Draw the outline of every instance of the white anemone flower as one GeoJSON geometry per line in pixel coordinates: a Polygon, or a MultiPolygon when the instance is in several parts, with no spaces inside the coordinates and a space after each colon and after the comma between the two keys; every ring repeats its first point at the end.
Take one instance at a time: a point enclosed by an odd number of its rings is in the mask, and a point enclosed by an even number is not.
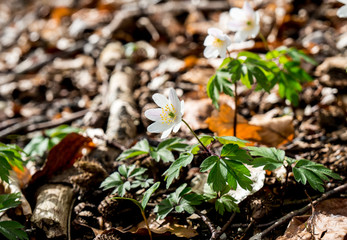
{"type": "Polygon", "coordinates": [[[155,122],[148,126],[147,131],[153,133],[159,133],[163,132],[161,139],[165,138],[172,132],[170,131],[177,132],[181,126],[182,120],[182,116],[184,113],[184,100],[180,101],[174,89],[170,87],[168,100],[164,95],[156,93],[152,97],[154,101],[160,108],[150,109],[145,112],[145,116],[149,119],[155,122]]]}
{"type": "Polygon", "coordinates": [[[205,50],[204,51],[204,56],[207,58],[217,58],[219,54],[222,58],[225,58],[227,50],[227,47],[231,44],[231,40],[230,37],[223,33],[224,32],[217,28],[209,28],[208,31],[208,35],[205,40],[204,42],[204,46],[206,46],[205,50]]]}
{"type": "Polygon", "coordinates": [[[346,18],[347,16],[347,0],[337,0],[340,2],[344,4],[345,4],[345,5],[339,8],[337,12],[337,16],[341,18],[346,18]]]}
{"type": "Polygon", "coordinates": [[[259,13],[258,11],[255,12],[247,1],[245,1],[245,2],[242,9],[238,8],[231,8],[229,12],[231,19],[228,24],[229,29],[232,31],[236,32],[234,39],[241,42],[245,41],[248,37],[254,38],[258,35],[260,28],[260,23],[259,25],[260,20],[259,13]]]}

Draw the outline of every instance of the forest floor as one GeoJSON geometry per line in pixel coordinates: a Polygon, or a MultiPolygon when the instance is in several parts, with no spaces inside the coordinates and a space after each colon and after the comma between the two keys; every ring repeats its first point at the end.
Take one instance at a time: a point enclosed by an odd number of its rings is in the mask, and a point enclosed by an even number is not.
{"type": "MultiPolygon", "coordinates": [[[[27,205],[19,210],[6,213],[8,217],[22,223],[31,239],[150,239],[139,209],[130,201],[112,199],[112,189],[103,191],[99,185],[122,165],[135,165],[147,168],[147,177],[163,183],[150,199],[145,212],[155,239],[210,239],[214,230],[224,226],[222,239],[249,239],[272,226],[279,220],[283,224],[266,232],[263,239],[311,239],[311,233],[297,227],[319,214],[322,222],[329,222],[332,215],[338,218],[334,227],[312,223],[317,232],[316,239],[344,239],[347,234],[347,209],[346,188],[334,193],[337,187],[346,185],[347,155],[347,19],[338,18],[335,11],[343,5],[333,0],[312,1],[295,1],[275,0],[249,1],[261,15],[261,32],[268,41],[268,48],[273,49],[281,46],[294,47],[303,51],[317,62],[316,66],[303,61],[302,66],[314,80],[304,84],[299,96],[298,106],[292,106],[288,100],[280,98],[276,87],[269,92],[248,89],[240,83],[237,87],[238,97],[238,116],[237,137],[248,140],[258,146],[276,147],[285,151],[287,156],[297,159],[306,159],[322,164],[341,176],[343,180],[329,180],[324,191],[332,193],[323,202],[321,193],[297,184],[291,174],[287,182],[275,172],[267,171],[263,188],[239,203],[240,213],[218,214],[211,203],[201,204],[195,214],[172,212],[163,220],[157,220],[153,208],[183,183],[193,186],[201,181],[198,166],[202,163],[199,154],[191,164],[181,170],[179,178],[166,190],[163,175],[170,163],[153,161],[146,153],[123,161],[114,160],[124,151],[145,138],[153,147],[159,144],[161,134],[150,134],[145,130],[151,122],[143,116],[146,110],[155,107],[151,96],[156,93],[167,95],[169,88],[175,88],[179,98],[185,101],[185,119],[197,134],[222,135],[233,135],[234,101],[230,96],[220,96],[220,110],[214,107],[206,92],[206,85],[221,63],[221,59],[207,59],[203,57],[203,43],[209,27],[219,27],[231,7],[242,7],[244,1],[160,1],[94,0],[34,1],[14,0],[0,2],[0,142],[20,145],[31,157],[24,173],[18,173],[18,179],[27,205]],[[310,207],[296,213],[301,216],[284,218],[289,212],[301,209],[311,203],[305,192],[314,200],[319,199],[312,216],[310,207]],[[43,200],[52,198],[49,194],[60,196],[63,201],[49,207],[43,200]],[[81,134],[71,134],[53,148],[62,137],[79,129],[81,134]],[[49,220],[31,218],[40,214],[49,220]],[[46,131],[67,124],[54,132],[46,131]],[[43,213],[37,214],[39,207],[43,213]],[[286,228],[291,220],[291,228],[286,228]]],[[[233,44],[232,56],[242,50],[254,52],[263,56],[267,50],[260,37],[241,44],[233,44]]],[[[187,127],[170,136],[184,139],[191,144],[197,143],[187,127]]],[[[145,189],[131,189],[125,196],[131,198],[139,198],[145,189]]]]}

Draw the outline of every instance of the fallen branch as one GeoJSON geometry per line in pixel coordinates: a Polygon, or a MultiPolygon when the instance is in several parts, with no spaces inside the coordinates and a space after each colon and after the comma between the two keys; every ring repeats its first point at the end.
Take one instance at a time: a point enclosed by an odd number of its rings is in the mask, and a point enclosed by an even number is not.
{"type": "Polygon", "coordinates": [[[67,117],[62,118],[46,122],[39,123],[32,125],[28,126],[27,131],[30,132],[45,129],[49,128],[53,128],[63,124],[71,122],[77,119],[82,118],[89,110],[87,109],[85,109],[83,110],[69,114],[67,117]]]}
{"type": "Polygon", "coordinates": [[[88,109],[86,109],[71,114],[66,117],[54,120],[43,122],[44,121],[48,119],[44,116],[41,116],[33,117],[24,121],[20,122],[9,127],[1,131],[0,132],[0,139],[1,139],[8,135],[18,133],[19,131],[30,132],[31,132],[44,129],[56,127],[63,124],[71,122],[84,116],[88,111],[88,109]]]}
{"type": "Polygon", "coordinates": [[[306,212],[310,209],[312,205],[315,205],[320,202],[326,199],[330,196],[337,193],[347,190],[347,183],[344,184],[329,191],[325,193],[319,198],[313,201],[312,204],[310,203],[304,207],[295,211],[293,211],[284,216],[276,221],[273,225],[266,229],[262,232],[253,236],[250,240],[260,240],[274,229],[290,220],[293,217],[306,212]]]}
{"type": "Polygon", "coordinates": [[[232,221],[236,215],[236,212],[234,212],[229,219],[222,228],[218,231],[218,228],[215,234],[212,234],[211,238],[209,239],[211,240],[215,240],[219,239],[219,238],[226,230],[230,225],[232,221]]]}

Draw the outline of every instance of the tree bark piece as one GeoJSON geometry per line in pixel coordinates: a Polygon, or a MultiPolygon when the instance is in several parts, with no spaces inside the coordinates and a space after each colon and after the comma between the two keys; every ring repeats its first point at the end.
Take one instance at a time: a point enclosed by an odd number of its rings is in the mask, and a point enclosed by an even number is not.
{"type": "Polygon", "coordinates": [[[139,115],[135,107],[135,102],[133,96],[133,87],[135,79],[135,76],[132,70],[129,68],[124,70],[116,70],[111,76],[107,95],[105,100],[108,106],[110,106],[110,115],[108,121],[106,134],[109,141],[115,140],[120,143],[126,145],[128,144],[130,140],[136,136],[136,129],[139,122],[139,115]]]}
{"type": "Polygon", "coordinates": [[[58,184],[46,184],[38,189],[37,194],[37,203],[32,216],[31,220],[33,225],[38,228],[42,229],[45,233],[48,239],[68,239],[68,232],[69,220],[74,198],[74,192],[72,187],[66,185],[58,184]]]}

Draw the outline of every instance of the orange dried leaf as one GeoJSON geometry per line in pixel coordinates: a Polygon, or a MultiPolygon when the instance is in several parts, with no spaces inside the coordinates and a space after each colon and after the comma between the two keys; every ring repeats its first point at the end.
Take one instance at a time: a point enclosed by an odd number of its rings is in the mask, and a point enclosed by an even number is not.
{"type": "MultiPolygon", "coordinates": [[[[207,123],[210,130],[214,132],[219,136],[233,136],[234,134],[233,128],[234,122],[233,124],[234,116],[234,111],[231,107],[226,104],[222,104],[220,108],[220,112],[206,119],[206,123],[207,123]]],[[[258,132],[261,130],[261,127],[248,124],[246,119],[239,115],[237,117],[238,122],[236,130],[237,132],[237,137],[243,139],[253,141],[260,141],[261,139],[258,132]]]]}
{"type": "Polygon", "coordinates": [[[70,16],[72,15],[73,11],[71,8],[63,7],[56,7],[58,8],[54,8],[51,13],[51,18],[56,20],[56,21],[60,22],[60,21],[63,17],[70,16]]]}

